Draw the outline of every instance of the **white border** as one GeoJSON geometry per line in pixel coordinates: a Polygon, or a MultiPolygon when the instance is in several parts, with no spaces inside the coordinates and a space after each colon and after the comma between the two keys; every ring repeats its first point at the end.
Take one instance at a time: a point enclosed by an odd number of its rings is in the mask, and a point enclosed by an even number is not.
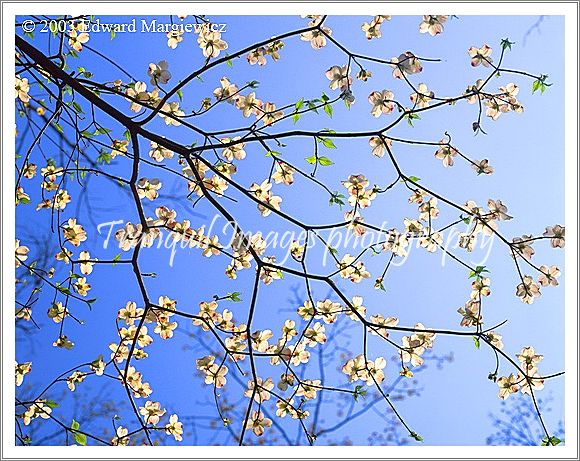
{"type": "Polygon", "coordinates": [[[12,435],[14,431],[13,405],[3,405],[2,413],[4,429],[2,455],[12,458],[109,458],[122,456],[126,458],[210,458],[214,457],[257,459],[284,457],[329,459],[354,458],[406,458],[419,457],[440,458],[499,457],[532,459],[542,457],[576,458],[578,442],[577,412],[578,320],[576,289],[578,277],[577,268],[577,214],[578,210],[577,183],[578,83],[577,4],[567,3],[375,3],[254,3],[210,2],[108,3],[16,2],[2,4],[2,35],[4,47],[3,78],[3,151],[2,162],[3,220],[2,239],[4,259],[2,266],[3,292],[3,362],[4,381],[2,402],[14,402],[13,372],[15,339],[13,317],[14,294],[13,285],[14,274],[11,262],[15,228],[14,201],[13,159],[9,154],[14,148],[14,120],[12,77],[14,73],[14,61],[11,52],[14,48],[13,24],[15,15],[38,14],[60,14],[64,11],[71,15],[92,13],[107,15],[111,10],[110,3],[114,3],[116,15],[134,15],[136,4],[140,15],[177,13],[203,10],[204,14],[253,15],[293,15],[319,13],[342,15],[372,15],[382,11],[392,14],[421,14],[425,11],[466,15],[476,14],[521,15],[548,14],[565,16],[565,95],[565,209],[568,238],[565,257],[566,343],[566,366],[565,385],[566,411],[566,446],[541,449],[534,447],[445,447],[441,446],[377,447],[190,447],[97,447],[73,449],[68,447],[15,447],[12,435]]]}

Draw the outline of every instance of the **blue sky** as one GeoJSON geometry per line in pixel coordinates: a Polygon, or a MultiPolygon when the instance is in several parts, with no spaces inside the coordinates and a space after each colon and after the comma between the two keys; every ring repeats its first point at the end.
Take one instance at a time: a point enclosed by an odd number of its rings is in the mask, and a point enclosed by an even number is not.
{"type": "MultiPolygon", "coordinates": [[[[470,126],[477,116],[476,105],[461,104],[426,113],[412,128],[403,122],[390,133],[397,137],[438,141],[447,130],[458,148],[474,159],[488,158],[495,169],[493,176],[476,176],[470,166],[459,160],[453,168],[444,169],[431,147],[395,144],[393,150],[404,172],[421,178],[427,187],[461,204],[469,199],[485,205],[488,198],[503,200],[514,220],[500,223],[500,231],[509,238],[528,233],[540,235],[547,225],[564,224],[564,115],[563,17],[548,17],[524,40],[525,34],[539,18],[531,16],[463,16],[449,20],[442,35],[434,37],[418,33],[419,16],[396,17],[382,26],[383,39],[367,41],[359,26],[371,17],[338,16],[327,19],[335,38],[355,52],[388,59],[410,49],[418,56],[443,59],[437,63],[424,63],[423,73],[410,77],[414,84],[425,82],[438,96],[457,95],[488,73],[483,68],[470,68],[467,48],[488,43],[498,55],[502,37],[516,43],[503,62],[508,68],[549,75],[552,85],[544,95],[531,94],[531,79],[505,75],[490,83],[492,90],[513,81],[521,87],[519,98],[526,110],[523,114],[506,113],[496,122],[484,119],[485,135],[474,136],[470,126]]],[[[442,356],[452,351],[455,359],[440,370],[432,364],[416,375],[422,394],[397,403],[397,409],[427,444],[481,445],[493,430],[487,415],[500,409],[497,385],[486,379],[495,364],[491,350],[474,348],[471,339],[439,336],[435,343],[435,354],[442,356]]],[[[372,282],[384,266],[385,256],[367,259],[372,278],[357,286],[341,280],[340,285],[349,296],[362,294],[369,313],[397,316],[402,326],[421,322],[433,328],[460,329],[457,311],[471,293],[466,270],[448,259],[442,269],[440,253],[433,255],[415,249],[404,265],[392,268],[386,280],[386,292],[373,290],[372,282]]],[[[50,347],[59,330],[45,315],[52,295],[46,290],[39,302],[35,318],[43,329],[17,347],[17,361],[33,360],[33,373],[27,378],[39,387],[53,379],[56,372],[108,352],[108,344],[116,340],[114,314],[129,300],[139,300],[139,291],[129,266],[98,266],[90,277],[91,296],[98,299],[91,312],[81,305],[73,305],[74,313],[85,321],[83,327],[68,321],[65,332],[77,345],[72,352],[50,347]]],[[[564,369],[564,276],[558,288],[543,289],[541,298],[529,307],[513,296],[519,279],[507,250],[496,241],[486,265],[491,271],[492,295],[486,304],[485,327],[510,319],[502,329],[506,353],[513,357],[524,346],[531,345],[546,356],[539,369],[546,374],[564,369]]],[[[246,81],[258,80],[257,97],[281,105],[326,94],[336,96],[323,73],[331,66],[346,64],[346,57],[330,44],[318,52],[296,37],[286,41],[279,62],[250,67],[244,58],[233,61],[233,67],[218,66],[185,87],[182,106],[187,111],[197,108],[202,98],[209,97],[223,75],[240,86],[246,81]]],[[[143,250],[140,261],[143,272],[155,272],[158,277],[146,279],[151,299],[163,295],[178,299],[178,308],[195,313],[198,302],[234,290],[242,293],[243,303],[222,303],[240,318],[245,318],[254,270],[241,272],[235,283],[224,278],[225,258],[204,259],[197,250],[178,250],[173,266],[169,267],[170,250],[143,250]]],[[[212,398],[211,389],[194,376],[197,340],[181,333],[167,343],[157,338],[149,349],[150,359],[136,363],[154,389],[153,399],[181,415],[198,414],[217,416],[210,406],[201,408],[196,402],[212,398]]],[[[92,34],[89,43],[145,82],[148,63],[168,60],[175,84],[203,63],[194,35],[187,36],[175,51],[167,48],[165,34],[118,34],[114,41],[104,34],[92,34]]],[[[307,130],[368,131],[384,126],[393,116],[371,118],[367,95],[374,90],[390,89],[403,102],[411,91],[385,67],[369,66],[374,76],[366,83],[355,81],[353,92],[357,99],[351,110],[337,104],[332,119],[323,114],[304,116],[296,126],[307,130]]],[[[99,236],[93,224],[121,219],[134,222],[138,216],[127,195],[101,178],[92,178],[86,194],[92,205],[90,213],[84,203],[76,216],[90,234],[83,248],[99,259],[110,259],[119,252],[118,248],[103,249],[103,235],[99,236]]],[[[350,174],[365,173],[371,182],[386,186],[395,176],[387,158],[373,158],[366,139],[336,140],[337,149],[323,152],[336,164],[319,170],[318,178],[334,190],[344,190],[340,184],[350,174]]],[[[262,39],[306,25],[301,17],[212,17],[214,22],[228,24],[223,37],[229,44],[230,53],[262,39]]],[[[302,179],[287,190],[275,185],[275,192],[283,197],[282,210],[309,223],[339,222],[344,210],[328,206],[327,198],[302,179]]],[[[160,170],[144,165],[139,176],[160,178],[164,185],[159,200],[145,205],[149,216],[160,203],[177,207],[178,218],[191,220],[193,228],[210,223],[215,213],[209,204],[201,202],[192,213],[189,201],[174,202],[171,196],[186,193],[186,186],[160,170]]],[[[280,329],[297,279],[290,278],[261,289],[255,328],[280,329]]],[[[370,221],[401,227],[403,217],[415,217],[415,206],[406,204],[408,193],[401,185],[376,201],[362,214],[370,221]]],[[[245,230],[286,231],[289,226],[274,215],[262,220],[252,204],[223,202],[245,230]]],[[[247,158],[238,164],[237,180],[244,185],[267,178],[271,163],[258,145],[246,146],[247,158]]],[[[239,112],[224,104],[195,123],[205,130],[222,130],[247,124],[239,112]]],[[[30,205],[17,208],[17,235],[31,234],[49,222],[49,214],[30,205]]],[[[343,430],[354,443],[366,445],[370,426],[380,431],[385,425],[378,414],[370,412],[343,430]]],[[[111,81],[125,76],[84,50],[77,64],[93,72],[95,81],[111,81]]],[[[552,411],[544,416],[550,428],[564,417],[563,379],[549,380],[543,393],[553,395],[552,411]]],[[[288,160],[307,169],[305,158],[312,154],[312,141],[293,138],[280,150],[288,160]]],[[[158,117],[147,128],[187,145],[200,140],[183,128],[167,128],[158,117]]],[[[564,252],[552,250],[546,242],[536,243],[536,263],[563,266],[564,252]]],[[[375,340],[369,342],[369,355],[391,357],[396,351],[375,340]]],[[[130,175],[130,160],[122,158],[107,167],[116,174],[130,175]]],[[[360,328],[352,331],[348,346],[356,356],[360,353],[360,328]]],[[[197,443],[210,443],[216,431],[200,428],[197,443]]],[[[334,371],[339,362],[328,366],[335,384],[346,385],[345,376],[334,371]]],[[[100,120],[120,139],[124,130],[100,115],[100,120]]],[[[456,211],[441,207],[441,224],[457,218],[456,211]]],[[[398,368],[389,362],[386,384],[398,378],[398,368]]],[[[325,298],[328,289],[321,285],[314,287],[314,298],[325,298]]],[[[64,216],[73,216],[78,203],[74,194],[73,199],[64,216]]],[[[288,119],[271,131],[289,130],[294,124],[288,119]]],[[[111,395],[122,399],[121,387],[110,383],[111,395]]],[[[74,409],[64,401],[58,410],[67,416],[74,409]]],[[[80,385],[95,389],[101,384],[93,378],[80,385]]],[[[102,22],[124,22],[130,18],[102,17],[102,22]]],[[[317,253],[311,270],[324,271],[317,253]]],[[[306,375],[316,380],[317,366],[313,364],[306,375]]],[[[45,41],[37,36],[33,43],[44,50],[45,41]]],[[[128,103],[116,100],[116,104],[128,113],[128,103]]],[[[185,320],[179,320],[180,328],[193,331],[185,320]]],[[[328,422],[337,418],[330,404],[328,422]]],[[[125,408],[124,421],[131,421],[131,414],[125,408]]],[[[377,404],[379,412],[386,412],[386,404],[377,404]]],[[[78,185],[70,185],[69,192],[79,192],[78,185]]],[[[270,374],[275,379],[281,371],[275,368],[270,374]]],[[[499,374],[512,372],[506,364],[499,374]]],[[[141,149],[147,151],[148,142],[142,141],[141,149]]]]}

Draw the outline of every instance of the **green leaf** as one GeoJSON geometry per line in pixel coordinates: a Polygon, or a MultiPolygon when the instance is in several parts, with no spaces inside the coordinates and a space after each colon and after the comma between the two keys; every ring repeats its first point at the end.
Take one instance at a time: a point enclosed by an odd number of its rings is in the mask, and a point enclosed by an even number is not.
{"type": "Polygon", "coordinates": [[[329,205],[331,206],[334,204],[338,204],[340,208],[341,207],[346,203],[341,199],[345,199],[346,197],[338,192],[334,192],[331,197],[329,201],[329,205]]]}
{"type": "Polygon", "coordinates": [[[113,259],[114,262],[111,264],[114,266],[116,266],[116,262],[120,260],[121,256],[121,253],[120,253],[116,255],[115,255],[113,259]]]}
{"type": "Polygon", "coordinates": [[[312,101],[307,101],[307,104],[310,110],[315,111],[313,112],[318,113],[317,107],[315,103],[312,101]]]}
{"type": "Polygon", "coordinates": [[[56,401],[49,400],[47,400],[43,403],[46,405],[50,408],[53,409],[57,407],[58,407],[58,403],[54,402],[56,401]]]}
{"type": "Polygon", "coordinates": [[[310,164],[315,164],[317,160],[316,161],[316,156],[315,154],[311,155],[313,156],[307,157],[304,159],[310,164]]]}
{"type": "Polygon", "coordinates": [[[123,137],[129,141],[131,140],[131,134],[129,130],[128,129],[123,133],[123,137]]]}
{"type": "Polygon", "coordinates": [[[101,152],[97,158],[97,163],[102,164],[110,164],[112,158],[110,153],[105,151],[101,151],[101,152]]]}
{"type": "Polygon", "coordinates": [[[459,219],[463,221],[463,223],[469,225],[471,222],[471,217],[469,216],[465,217],[461,214],[459,217],[459,219]]]}
{"type": "Polygon", "coordinates": [[[478,337],[475,336],[471,339],[473,339],[475,347],[478,349],[480,348],[480,341],[478,337]]]}
{"type": "Polygon", "coordinates": [[[89,304],[92,304],[96,302],[97,300],[97,298],[92,298],[90,299],[85,301],[89,304]]]}
{"type": "Polygon", "coordinates": [[[412,127],[414,127],[413,122],[413,120],[420,120],[420,116],[418,114],[412,113],[410,113],[406,115],[406,116],[408,124],[412,127]]]}
{"type": "Polygon", "coordinates": [[[358,401],[358,397],[365,397],[367,393],[367,389],[364,389],[362,385],[357,385],[355,388],[353,395],[354,400],[357,401],[358,401]]]}
{"type": "Polygon", "coordinates": [[[408,180],[412,182],[419,182],[420,180],[420,178],[415,176],[412,176],[408,177],[408,180]]]}
{"type": "Polygon", "coordinates": [[[419,442],[423,442],[423,438],[416,433],[414,432],[412,432],[408,435],[413,438],[417,441],[419,442]]]}
{"type": "Polygon", "coordinates": [[[71,429],[74,430],[78,430],[80,428],[80,424],[75,420],[73,418],[71,425],[71,429]]]}
{"type": "Polygon", "coordinates": [[[501,46],[502,50],[504,50],[509,49],[511,52],[511,45],[515,44],[515,42],[511,42],[510,43],[509,38],[506,38],[501,40],[501,46]]]}
{"type": "Polygon", "coordinates": [[[539,90],[542,95],[545,91],[547,86],[548,87],[553,85],[545,82],[548,78],[548,75],[544,74],[542,74],[541,76],[532,83],[532,94],[539,90]]]}
{"type": "Polygon", "coordinates": [[[85,434],[78,433],[74,433],[74,438],[75,440],[79,445],[86,446],[87,440],[87,438],[85,434]]]}
{"type": "Polygon", "coordinates": [[[302,97],[300,100],[295,103],[295,110],[297,111],[301,109],[303,107],[304,103],[304,99],[302,97]]]}
{"type": "Polygon", "coordinates": [[[300,118],[301,116],[301,114],[293,114],[292,117],[293,122],[295,125],[300,118]]]}
{"type": "Polygon", "coordinates": [[[180,100],[181,102],[183,99],[183,91],[180,89],[176,91],[176,93],[180,100]]]}
{"type": "Polygon", "coordinates": [[[240,296],[242,294],[239,292],[234,292],[232,293],[228,293],[227,295],[229,300],[233,301],[234,302],[241,302],[242,300],[240,296]]]}
{"type": "Polygon", "coordinates": [[[558,438],[554,436],[549,436],[551,437],[544,437],[542,440],[541,446],[555,446],[561,443],[562,441],[558,438]]]}
{"type": "Polygon", "coordinates": [[[329,166],[335,164],[327,157],[323,156],[318,158],[318,163],[322,166],[329,166]]]}
{"type": "Polygon", "coordinates": [[[322,138],[322,143],[326,148],[330,148],[335,149],[336,147],[336,146],[332,140],[333,139],[327,138],[322,138]]]}
{"type": "Polygon", "coordinates": [[[333,109],[331,105],[330,104],[326,104],[324,107],[324,112],[327,114],[332,118],[333,113],[333,109]]]}
{"type": "Polygon", "coordinates": [[[73,101],[72,104],[76,112],[80,114],[84,114],[84,113],[80,105],[75,101],[73,101]]]}
{"type": "Polygon", "coordinates": [[[280,152],[276,151],[272,151],[270,150],[264,155],[269,156],[276,157],[280,157],[283,155],[280,152]]]}

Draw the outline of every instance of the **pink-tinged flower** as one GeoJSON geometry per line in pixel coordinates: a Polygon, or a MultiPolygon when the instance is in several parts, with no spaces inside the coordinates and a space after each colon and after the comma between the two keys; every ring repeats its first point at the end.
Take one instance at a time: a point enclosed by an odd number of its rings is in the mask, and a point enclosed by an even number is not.
{"type": "Polygon", "coordinates": [[[86,374],[79,371],[75,371],[66,380],[67,384],[67,386],[70,390],[74,392],[76,388],[76,384],[80,383],[85,379],[86,375],[86,374]]]}
{"type": "Polygon", "coordinates": [[[183,439],[182,434],[183,436],[183,423],[179,422],[177,414],[172,414],[169,419],[169,423],[164,426],[166,434],[173,436],[176,441],[182,441],[183,439]]]}
{"type": "Polygon", "coordinates": [[[162,183],[157,179],[140,178],[137,184],[137,192],[140,199],[146,198],[150,200],[155,200],[158,196],[158,190],[162,187],[162,183]]]}
{"type": "Polygon", "coordinates": [[[515,376],[512,372],[508,377],[501,377],[496,381],[500,389],[498,395],[499,398],[503,400],[507,399],[510,395],[516,393],[520,388],[519,384],[522,380],[522,378],[519,374],[515,376]]]}
{"type": "Polygon", "coordinates": [[[310,380],[306,379],[301,381],[298,385],[296,389],[296,397],[303,397],[307,400],[314,400],[318,391],[320,390],[321,384],[321,380],[310,380]]]}
{"type": "Polygon", "coordinates": [[[369,139],[369,143],[372,149],[372,154],[377,157],[383,157],[386,151],[387,145],[390,149],[392,146],[392,142],[390,139],[382,138],[374,136],[369,139]]]}
{"type": "Polygon", "coordinates": [[[68,241],[75,246],[79,246],[81,242],[88,240],[86,232],[82,226],[78,224],[75,218],[70,218],[65,225],[62,226],[64,238],[68,241]]]}
{"type": "Polygon", "coordinates": [[[420,33],[428,33],[432,36],[442,33],[444,29],[443,25],[448,19],[448,15],[424,15],[422,21],[419,26],[420,33]]]}
{"type": "Polygon", "coordinates": [[[32,420],[38,417],[45,419],[49,419],[51,414],[52,410],[50,406],[46,405],[44,400],[35,400],[29,408],[24,412],[23,417],[23,421],[24,425],[29,425],[32,420]]]}
{"type": "Polygon", "coordinates": [[[171,78],[171,74],[168,69],[169,65],[167,61],[163,60],[157,64],[151,63],[149,64],[147,73],[151,78],[150,83],[155,86],[157,86],[160,84],[166,84],[171,78]]]}
{"type": "Polygon", "coordinates": [[[183,31],[177,30],[171,30],[173,31],[169,31],[166,35],[168,40],[167,41],[167,45],[172,49],[176,49],[177,45],[181,42],[183,41],[183,31]]]}
{"type": "Polygon", "coordinates": [[[371,113],[374,117],[378,117],[382,114],[388,114],[392,112],[396,106],[395,102],[394,95],[391,91],[387,90],[383,90],[382,92],[374,91],[369,95],[368,100],[372,106],[371,113]]]}
{"type": "Polygon", "coordinates": [[[15,362],[15,384],[17,387],[22,385],[24,378],[24,376],[30,372],[32,368],[32,362],[25,362],[21,364],[18,364],[18,362],[15,362]]]}
{"type": "Polygon", "coordinates": [[[284,117],[284,112],[281,110],[276,110],[276,104],[269,102],[264,105],[263,109],[263,113],[260,117],[264,124],[264,125],[268,126],[284,117]]]}
{"type": "Polygon", "coordinates": [[[435,152],[435,157],[443,161],[443,166],[447,168],[453,166],[454,162],[454,157],[457,157],[458,151],[444,140],[440,140],[441,147],[435,152]]]}
{"type": "Polygon", "coordinates": [[[538,363],[542,361],[544,357],[536,353],[534,347],[529,346],[522,348],[521,352],[515,356],[521,364],[527,374],[531,374],[536,372],[538,363]]]}
{"type": "Polygon", "coordinates": [[[72,25],[68,35],[68,43],[75,51],[80,52],[82,49],[82,45],[89,41],[89,34],[86,32],[87,28],[87,24],[83,20],[72,25]]]}
{"type": "Polygon", "coordinates": [[[275,165],[275,170],[276,170],[272,176],[272,178],[276,184],[280,184],[291,185],[294,181],[293,173],[294,174],[296,170],[287,164],[280,161],[277,161],[275,165]]]}
{"type": "Polygon", "coordinates": [[[492,219],[501,220],[511,220],[512,216],[508,215],[507,212],[508,211],[507,206],[503,204],[501,200],[495,200],[489,199],[488,202],[489,214],[492,219]]]}
{"type": "Polygon", "coordinates": [[[156,425],[159,421],[160,417],[166,413],[166,409],[161,409],[161,404],[158,402],[147,401],[144,407],[140,407],[139,412],[144,418],[146,424],[156,425]]]}
{"type": "Polygon", "coordinates": [[[464,307],[458,309],[457,312],[462,315],[462,319],[460,325],[464,327],[468,327],[475,326],[483,324],[483,318],[481,314],[480,302],[474,299],[467,301],[464,307]]]}
{"type": "Polygon", "coordinates": [[[111,440],[111,444],[114,446],[126,446],[129,444],[128,429],[122,426],[119,426],[116,431],[116,436],[111,440]]]}
{"type": "Polygon", "coordinates": [[[557,266],[553,266],[549,267],[545,265],[540,266],[541,274],[538,280],[541,286],[550,286],[548,285],[557,286],[558,282],[557,278],[562,274],[557,266]]]}
{"type": "Polygon", "coordinates": [[[398,57],[392,57],[390,66],[394,67],[393,73],[393,77],[398,79],[402,79],[404,75],[409,75],[422,72],[422,67],[418,59],[412,52],[408,51],[403,53],[398,57]]]}
{"type": "Polygon", "coordinates": [[[270,399],[271,395],[270,391],[274,388],[274,384],[271,378],[268,378],[264,380],[261,377],[257,377],[255,381],[252,379],[248,381],[248,387],[244,393],[246,397],[253,398],[256,402],[261,403],[266,401],[270,399]]]}
{"type": "Polygon", "coordinates": [[[263,102],[256,98],[255,92],[251,92],[247,97],[239,96],[236,100],[236,107],[243,111],[243,116],[248,117],[252,114],[258,116],[262,113],[263,102]]]}
{"type": "MultiPolygon", "coordinates": [[[[332,30],[324,25],[320,30],[314,30],[302,33],[300,36],[300,40],[310,42],[312,48],[317,50],[320,49],[326,45],[327,41],[325,34],[330,35],[332,34],[332,30]]],[[[312,26],[316,26],[319,22],[319,18],[315,18],[307,25],[312,26]]]]}
{"type": "Polygon", "coordinates": [[[348,89],[352,83],[352,76],[350,75],[349,68],[347,65],[341,67],[335,65],[328,69],[325,74],[330,81],[329,87],[334,90],[337,89],[344,91],[348,89]]]}
{"type": "Polygon", "coordinates": [[[489,165],[489,163],[488,159],[484,159],[480,161],[476,161],[473,165],[472,163],[472,168],[476,171],[479,176],[481,174],[490,175],[494,172],[494,168],[489,165]]]}
{"type": "Polygon", "coordinates": [[[203,55],[208,58],[214,58],[219,56],[220,52],[228,48],[228,44],[223,40],[221,38],[221,33],[216,31],[202,30],[199,35],[197,41],[199,45],[203,52],[203,55]]]}
{"type": "Polygon", "coordinates": [[[392,15],[376,15],[369,23],[365,22],[361,28],[365,35],[368,40],[376,38],[381,38],[382,34],[380,29],[382,24],[385,20],[390,20],[392,15]]]}
{"type": "Polygon", "coordinates": [[[337,319],[339,314],[342,313],[342,307],[340,304],[327,299],[323,301],[318,301],[316,304],[316,315],[313,317],[317,319],[323,319],[324,323],[329,324],[334,323],[337,319]]]}
{"type": "Polygon", "coordinates": [[[524,394],[532,395],[533,392],[538,391],[544,389],[544,379],[542,379],[538,373],[534,373],[523,380],[521,384],[521,392],[524,394]]]}
{"type": "Polygon", "coordinates": [[[516,257],[522,257],[529,260],[535,254],[535,250],[531,246],[534,242],[532,235],[524,235],[521,237],[517,237],[513,238],[512,243],[512,247],[514,251],[516,257]]]}
{"type": "Polygon", "coordinates": [[[234,104],[236,101],[235,95],[237,94],[238,90],[237,86],[230,82],[228,78],[224,76],[220,79],[220,83],[221,87],[215,89],[213,92],[214,97],[219,101],[224,100],[230,104],[234,104]]]}
{"type": "Polygon", "coordinates": [[[179,107],[179,102],[173,102],[164,104],[159,115],[163,118],[166,125],[175,126],[180,126],[181,122],[177,119],[185,116],[185,112],[179,107]]]}
{"type": "Polygon", "coordinates": [[[23,78],[15,77],[15,97],[20,99],[21,101],[25,103],[29,102],[30,98],[29,94],[30,86],[27,78],[23,78]]]}
{"type": "Polygon", "coordinates": [[[488,340],[491,344],[492,345],[498,349],[503,349],[502,335],[491,331],[485,334],[488,340]]]}
{"type": "Polygon", "coordinates": [[[554,226],[550,226],[546,227],[546,231],[543,234],[544,237],[550,238],[550,243],[553,248],[565,248],[565,226],[556,225],[554,226]]]}
{"type": "Polygon", "coordinates": [[[20,240],[16,239],[15,242],[15,267],[20,267],[21,263],[22,262],[27,260],[28,258],[29,249],[27,246],[21,245],[20,244],[20,240]]]}
{"type": "Polygon", "coordinates": [[[471,59],[471,66],[475,67],[481,64],[485,67],[489,67],[493,61],[491,57],[492,52],[492,48],[485,44],[481,48],[471,47],[469,48],[468,53],[471,59]]]}
{"type": "Polygon", "coordinates": [[[540,287],[536,284],[531,276],[523,276],[523,281],[517,286],[516,290],[516,294],[523,302],[527,304],[531,304],[534,302],[535,298],[541,295],[540,291],[540,287]]]}
{"type": "MultiPolygon", "coordinates": [[[[231,162],[235,159],[238,160],[242,160],[246,157],[246,153],[244,150],[245,142],[240,142],[227,147],[222,151],[222,154],[227,161],[231,162]]],[[[226,144],[237,141],[241,141],[241,137],[238,136],[233,138],[221,138],[220,141],[222,144],[226,144]]]]}
{"type": "Polygon", "coordinates": [[[484,80],[478,79],[474,85],[469,85],[466,90],[464,94],[469,96],[467,97],[467,101],[469,104],[473,104],[480,100],[486,98],[480,92],[480,91],[484,84],[484,80]]]}
{"type": "Polygon", "coordinates": [[[264,47],[260,47],[250,52],[247,56],[247,60],[250,65],[253,65],[258,64],[259,66],[263,66],[267,64],[266,55],[266,50],[264,47]]]}
{"type": "Polygon", "coordinates": [[[150,147],[149,156],[159,163],[166,159],[172,159],[174,155],[174,152],[154,142],[150,142],[150,147]]]}
{"type": "Polygon", "coordinates": [[[424,108],[429,106],[429,102],[434,98],[434,91],[429,91],[427,85],[423,83],[420,83],[417,88],[417,92],[410,95],[410,99],[413,104],[420,108],[424,108]]]}
{"type": "Polygon", "coordinates": [[[282,198],[278,196],[274,196],[271,190],[273,184],[266,179],[262,184],[253,183],[250,187],[250,192],[252,192],[261,203],[257,206],[259,210],[264,217],[268,216],[272,211],[272,209],[280,211],[280,203],[282,202],[282,198]]]}
{"type": "Polygon", "coordinates": [[[68,309],[63,306],[61,302],[56,302],[48,309],[47,313],[48,317],[52,319],[56,323],[61,323],[68,314],[68,309]]]}
{"type": "Polygon", "coordinates": [[[252,415],[248,422],[246,430],[252,430],[256,436],[261,436],[264,434],[264,430],[272,425],[272,420],[265,417],[262,411],[253,411],[252,415]]]}

